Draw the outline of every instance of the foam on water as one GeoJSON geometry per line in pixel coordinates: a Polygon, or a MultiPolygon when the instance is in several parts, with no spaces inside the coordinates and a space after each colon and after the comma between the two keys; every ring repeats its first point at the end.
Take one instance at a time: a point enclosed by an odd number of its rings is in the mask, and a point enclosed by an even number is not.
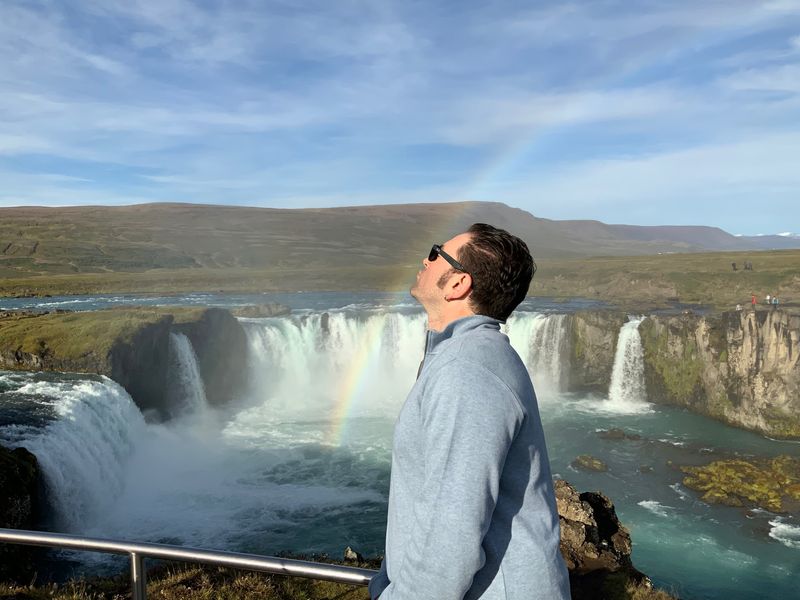
{"type": "Polygon", "coordinates": [[[769,521],[771,528],[769,534],[771,538],[776,540],[788,547],[796,549],[800,549],[800,526],[788,523],[786,519],[779,517],[769,521]]]}
{"type": "Polygon", "coordinates": [[[657,515],[661,517],[670,517],[666,509],[671,509],[671,507],[665,506],[659,502],[655,500],[644,500],[637,503],[640,506],[644,508],[652,513],[657,515]]]}

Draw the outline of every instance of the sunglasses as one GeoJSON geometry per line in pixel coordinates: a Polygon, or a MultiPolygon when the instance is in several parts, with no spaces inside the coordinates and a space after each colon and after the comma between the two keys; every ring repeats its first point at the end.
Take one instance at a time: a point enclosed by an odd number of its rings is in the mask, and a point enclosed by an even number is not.
{"type": "Polygon", "coordinates": [[[431,262],[435,261],[440,255],[453,267],[458,270],[463,272],[468,273],[464,266],[451,256],[445,252],[440,244],[433,244],[433,245],[428,256],[428,261],[431,262]]]}

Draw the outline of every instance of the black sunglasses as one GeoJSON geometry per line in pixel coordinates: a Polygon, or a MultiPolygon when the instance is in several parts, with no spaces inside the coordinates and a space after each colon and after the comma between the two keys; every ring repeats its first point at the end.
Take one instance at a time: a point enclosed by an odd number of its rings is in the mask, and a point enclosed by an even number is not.
{"type": "Polygon", "coordinates": [[[458,261],[444,251],[441,245],[437,244],[433,244],[433,245],[428,256],[429,263],[435,261],[440,254],[451,266],[460,271],[467,273],[470,273],[458,261]]]}

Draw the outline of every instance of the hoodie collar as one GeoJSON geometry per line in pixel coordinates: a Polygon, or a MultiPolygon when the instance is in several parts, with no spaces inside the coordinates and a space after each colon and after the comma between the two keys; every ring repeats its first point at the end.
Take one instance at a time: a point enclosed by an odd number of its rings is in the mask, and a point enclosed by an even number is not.
{"type": "Polygon", "coordinates": [[[484,315],[472,315],[470,316],[461,318],[451,322],[441,331],[428,330],[426,344],[426,354],[430,354],[435,353],[437,347],[444,342],[448,340],[465,334],[471,331],[481,328],[487,328],[499,330],[501,321],[484,315]]]}

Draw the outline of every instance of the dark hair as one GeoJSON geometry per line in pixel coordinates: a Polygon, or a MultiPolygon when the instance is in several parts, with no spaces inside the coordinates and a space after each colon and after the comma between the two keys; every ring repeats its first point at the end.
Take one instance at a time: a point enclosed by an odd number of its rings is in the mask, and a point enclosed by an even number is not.
{"type": "Polygon", "coordinates": [[[525,242],[506,231],[484,223],[474,223],[468,231],[472,238],[459,249],[458,259],[472,278],[472,291],[470,297],[473,309],[476,313],[505,321],[527,294],[531,281],[536,270],[536,265],[525,242]]]}

